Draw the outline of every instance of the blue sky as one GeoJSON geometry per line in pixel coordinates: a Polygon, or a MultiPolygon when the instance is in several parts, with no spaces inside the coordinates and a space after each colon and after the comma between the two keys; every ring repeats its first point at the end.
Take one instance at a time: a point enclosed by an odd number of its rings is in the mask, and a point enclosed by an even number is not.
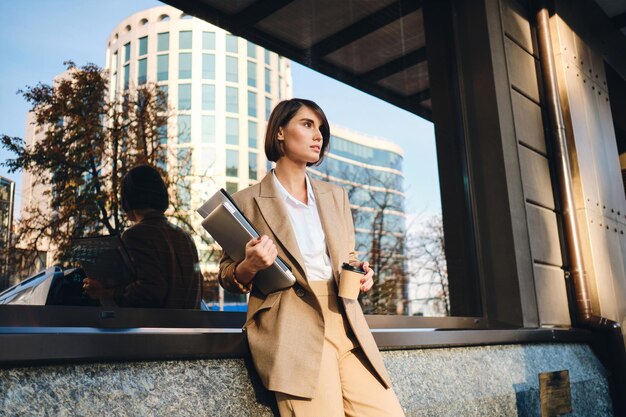
{"type": "MultiPolygon", "coordinates": [[[[0,0],[0,56],[4,57],[0,69],[0,133],[20,137],[24,135],[26,113],[29,109],[27,103],[16,93],[18,89],[41,82],[48,83],[64,69],[63,61],[70,59],[81,65],[90,62],[103,66],[105,61],[105,45],[111,31],[121,20],[134,13],[163,3],[152,0],[24,0],[20,1],[0,0]]],[[[440,212],[440,199],[434,133],[432,124],[418,117],[295,63],[292,68],[294,96],[312,99],[324,109],[330,122],[339,124],[347,128],[390,140],[401,146],[405,151],[404,167],[407,202],[407,212],[429,214],[440,212]]],[[[9,174],[0,166],[0,174],[20,182],[20,174],[9,174]]],[[[0,162],[10,156],[0,148],[0,162]]],[[[17,194],[21,190],[18,183],[17,194]]],[[[19,204],[15,210],[19,214],[19,204]]]]}

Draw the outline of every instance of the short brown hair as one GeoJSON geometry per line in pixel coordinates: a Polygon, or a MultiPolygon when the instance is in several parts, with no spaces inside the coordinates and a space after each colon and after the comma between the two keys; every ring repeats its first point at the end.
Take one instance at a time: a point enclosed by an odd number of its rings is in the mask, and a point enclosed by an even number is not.
{"type": "Polygon", "coordinates": [[[121,180],[121,202],[123,210],[128,213],[132,210],[153,209],[163,213],[167,210],[169,203],[167,188],[159,172],[153,167],[149,165],[139,165],[128,171],[121,180]]]}
{"type": "Polygon", "coordinates": [[[271,114],[268,121],[265,139],[265,153],[268,160],[274,162],[278,161],[284,154],[281,143],[278,139],[278,134],[280,127],[284,128],[300,109],[301,107],[305,106],[315,112],[321,120],[320,132],[323,138],[323,142],[321,147],[319,160],[314,163],[307,163],[307,166],[317,165],[321,164],[326,154],[330,139],[330,129],[328,121],[322,109],[314,102],[310,100],[297,98],[282,101],[276,105],[271,114]]]}

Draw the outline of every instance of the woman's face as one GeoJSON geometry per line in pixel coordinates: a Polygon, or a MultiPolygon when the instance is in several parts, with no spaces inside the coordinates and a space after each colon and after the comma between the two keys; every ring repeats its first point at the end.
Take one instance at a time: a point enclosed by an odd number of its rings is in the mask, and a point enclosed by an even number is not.
{"type": "Polygon", "coordinates": [[[278,140],[282,141],[284,154],[283,158],[288,158],[294,162],[304,164],[317,162],[321,156],[321,152],[323,141],[323,137],[320,131],[321,121],[318,115],[312,110],[306,106],[302,106],[287,124],[279,129],[278,140]]]}

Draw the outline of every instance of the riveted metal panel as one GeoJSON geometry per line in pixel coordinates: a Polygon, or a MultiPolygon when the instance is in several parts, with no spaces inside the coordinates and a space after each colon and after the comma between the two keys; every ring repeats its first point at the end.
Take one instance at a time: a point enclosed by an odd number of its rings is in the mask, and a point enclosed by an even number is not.
{"type": "Polygon", "coordinates": [[[511,90],[516,136],[519,141],[543,154],[547,154],[543,122],[541,111],[541,107],[531,100],[514,90],[511,90]]]}
{"type": "Polygon", "coordinates": [[[534,260],[539,262],[557,266],[562,265],[561,247],[557,224],[556,215],[553,211],[529,203],[527,206],[527,214],[532,256],[534,260]]]}
{"type": "Polygon", "coordinates": [[[509,75],[511,84],[538,103],[540,101],[538,85],[536,61],[534,57],[525,51],[516,44],[507,38],[505,42],[509,75]]]}
{"type": "Polygon", "coordinates": [[[548,161],[546,157],[530,149],[521,146],[519,147],[520,157],[520,164],[524,189],[525,198],[542,206],[548,208],[555,209],[554,198],[548,161]]]}
{"type": "Polygon", "coordinates": [[[564,272],[561,268],[547,265],[535,264],[534,268],[536,288],[540,321],[541,325],[548,325],[567,326],[571,324],[567,295],[564,272]]]}
{"type": "Polygon", "coordinates": [[[535,53],[535,49],[531,30],[526,10],[520,3],[515,0],[506,0],[503,13],[503,17],[505,32],[510,36],[525,49],[531,53],[535,53]]]}

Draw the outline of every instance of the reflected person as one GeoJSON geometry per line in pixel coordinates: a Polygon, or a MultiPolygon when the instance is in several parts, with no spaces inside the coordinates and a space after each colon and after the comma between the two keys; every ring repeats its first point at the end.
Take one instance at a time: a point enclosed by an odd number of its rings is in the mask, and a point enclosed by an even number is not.
{"type": "Polygon", "coordinates": [[[90,297],[97,299],[113,299],[118,306],[131,307],[192,309],[200,307],[202,279],[196,246],[189,234],[167,220],[164,213],[169,204],[167,188],[158,171],[149,165],[141,165],[131,169],[122,179],[121,188],[121,199],[122,207],[128,218],[135,224],[124,232],[121,238],[127,250],[134,268],[134,275],[132,280],[127,286],[107,289],[98,281],[86,277],[82,287],[90,297]]]}
{"type": "Polygon", "coordinates": [[[226,290],[250,294],[245,329],[254,364],[265,387],[275,392],[280,416],[387,416],[399,417],[405,415],[393,391],[381,356],[358,301],[340,298],[337,294],[337,282],[342,263],[347,262],[363,268],[366,273],[361,279],[361,291],[369,291],[373,285],[373,272],[368,263],[359,261],[355,252],[355,233],[347,192],[341,187],[309,178],[306,167],[321,163],[330,142],[330,131],[327,119],[320,107],[310,100],[292,99],[279,103],[270,115],[265,138],[265,152],[268,160],[276,162],[276,167],[258,183],[233,195],[235,201],[262,236],[251,240],[246,244],[245,258],[237,263],[225,253],[220,261],[219,282],[226,290]],[[278,255],[289,264],[298,282],[292,287],[265,295],[254,286],[255,275],[272,264],[278,255]]]}

